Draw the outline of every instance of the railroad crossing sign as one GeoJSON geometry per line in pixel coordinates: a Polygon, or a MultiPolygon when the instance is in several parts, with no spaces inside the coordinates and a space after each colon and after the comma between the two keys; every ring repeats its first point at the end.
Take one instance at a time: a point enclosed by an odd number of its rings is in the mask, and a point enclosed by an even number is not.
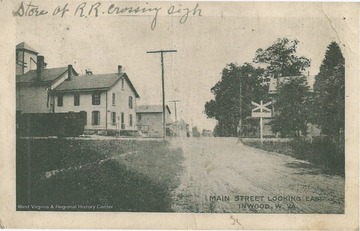
{"type": "Polygon", "coordinates": [[[272,117],[271,110],[265,106],[271,105],[272,102],[271,101],[267,103],[263,104],[262,102],[264,101],[259,102],[261,103],[259,104],[252,101],[251,103],[257,108],[252,109],[252,117],[265,118],[272,117]]]}
{"type": "Polygon", "coordinates": [[[272,102],[271,101],[267,103],[263,104],[263,102],[261,99],[260,104],[259,104],[252,101],[252,105],[256,106],[256,108],[252,109],[252,115],[250,116],[260,118],[260,139],[262,143],[263,141],[263,118],[265,118],[272,117],[271,110],[265,106],[271,105],[272,102]]]}

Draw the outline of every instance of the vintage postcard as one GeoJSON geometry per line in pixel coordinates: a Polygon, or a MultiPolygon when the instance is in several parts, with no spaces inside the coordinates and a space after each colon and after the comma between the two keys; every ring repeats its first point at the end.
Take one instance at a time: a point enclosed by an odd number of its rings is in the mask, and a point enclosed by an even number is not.
{"type": "Polygon", "coordinates": [[[33,0],[12,1],[2,0],[0,4],[1,38],[1,91],[0,223],[2,228],[177,229],[210,229],[355,230],[359,228],[359,3],[234,2],[152,1],[55,1],[33,0]]]}

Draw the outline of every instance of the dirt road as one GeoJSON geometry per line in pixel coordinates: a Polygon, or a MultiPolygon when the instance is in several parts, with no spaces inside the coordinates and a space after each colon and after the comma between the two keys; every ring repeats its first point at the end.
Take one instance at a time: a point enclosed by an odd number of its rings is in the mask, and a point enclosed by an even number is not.
{"type": "Polygon", "coordinates": [[[172,209],[177,212],[188,212],[225,213],[229,212],[240,213],[344,213],[344,178],[340,176],[323,174],[315,167],[307,162],[298,160],[288,156],[264,151],[245,146],[237,142],[237,138],[210,138],[180,138],[171,140],[172,144],[183,148],[184,154],[184,169],[181,179],[181,184],[174,193],[172,209]]]}

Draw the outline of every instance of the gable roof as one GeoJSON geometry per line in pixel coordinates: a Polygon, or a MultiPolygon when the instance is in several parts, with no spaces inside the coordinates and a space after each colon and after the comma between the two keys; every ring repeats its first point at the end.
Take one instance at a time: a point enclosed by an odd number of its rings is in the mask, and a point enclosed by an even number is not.
{"type": "MultiPolygon", "coordinates": [[[[163,110],[162,105],[138,105],[136,109],[136,113],[162,113],[163,110]]],[[[167,104],[166,106],[167,111],[168,109],[169,114],[171,114],[171,112],[167,104]]]]}
{"type": "MultiPolygon", "coordinates": [[[[60,68],[56,68],[44,69],[41,74],[41,78],[39,82],[42,83],[50,83],[54,81],[66,72],[67,72],[67,67],[58,67],[60,68]]],[[[24,83],[35,83],[37,82],[36,77],[37,79],[37,71],[35,70],[31,70],[26,73],[22,75],[17,75],[16,78],[16,82],[17,84],[24,83]]],[[[77,74],[75,71],[74,72],[77,74]]]]}
{"type": "MultiPolygon", "coordinates": [[[[291,79],[292,78],[297,78],[306,77],[308,85],[311,88],[308,90],[312,91],[313,89],[313,81],[314,77],[312,76],[281,76],[283,77],[279,77],[279,84],[285,83],[291,79]]],[[[269,89],[268,93],[271,94],[276,94],[277,92],[277,79],[274,77],[273,76],[270,80],[269,85],[269,89]]]]}
{"type": "Polygon", "coordinates": [[[135,94],[136,97],[139,98],[139,96],[136,90],[130,80],[126,74],[127,73],[116,74],[118,73],[113,73],[109,74],[87,75],[78,76],[74,77],[71,81],[65,81],[55,88],[55,91],[70,92],[68,91],[99,90],[108,90],[122,78],[124,78],[128,83],[131,88],[135,94]]]}
{"type": "Polygon", "coordinates": [[[136,98],[140,98],[140,97],[132,83],[126,73],[124,73],[125,80],[127,81],[130,87],[133,91],[135,94],[136,98]]]}
{"type": "Polygon", "coordinates": [[[16,47],[16,50],[26,50],[36,54],[38,54],[38,52],[26,43],[24,42],[19,43],[16,47]]]}

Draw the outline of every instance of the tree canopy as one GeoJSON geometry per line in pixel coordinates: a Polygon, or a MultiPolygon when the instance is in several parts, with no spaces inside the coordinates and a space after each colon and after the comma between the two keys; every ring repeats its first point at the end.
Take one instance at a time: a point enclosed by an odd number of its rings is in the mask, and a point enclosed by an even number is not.
{"type": "Polygon", "coordinates": [[[277,95],[275,96],[274,105],[276,112],[274,118],[271,123],[273,132],[278,134],[278,131],[282,137],[288,136],[292,137],[295,136],[306,135],[307,131],[307,126],[309,115],[310,98],[309,95],[309,87],[307,83],[306,77],[297,77],[295,78],[290,78],[283,82],[279,84],[277,95]]]}
{"type": "Polygon", "coordinates": [[[212,87],[211,91],[216,98],[205,103],[205,112],[208,118],[215,118],[218,122],[214,130],[215,135],[220,136],[237,136],[237,129],[240,118],[240,81],[241,83],[241,119],[243,120],[251,114],[251,101],[261,101],[267,94],[267,86],[262,84],[262,78],[264,71],[262,68],[256,68],[247,62],[241,66],[232,63],[223,68],[221,80],[212,87]]]}
{"type": "MultiPolygon", "coordinates": [[[[267,100],[268,85],[270,77],[289,76],[300,76],[310,65],[310,60],[304,57],[296,55],[298,40],[290,40],[287,38],[279,38],[269,47],[265,49],[259,48],[256,52],[253,61],[256,63],[265,65],[265,69],[261,67],[254,67],[252,64],[246,63],[241,66],[232,63],[227,65],[223,70],[221,80],[210,89],[216,98],[205,103],[205,112],[208,118],[215,118],[218,122],[214,130],[216,136],[237,136],[237,130],[240,119],[244,121],[247,117],[251,116],[251,101],[260,102],[260,100],[267,100]],[[240,108],[240,82],[241,84],[241,111],[240,108]]],[[[292,87],[296,86],[300,87],[299,93],[305,93],[298,99],[296,97],[287,103],[290,105],[285,105],[287,101],[280,99],[279,107],[284,108],[291,107],[291,103],[296,102],[306,95],[306,89],[296,80],[294,83],[290,81],[292,87]]],[[[281,119],[289,119],[283,113],[273,124],[273,129],[280,132],[283,128],[281,119]]],[[[299,124],[287,128],[305,131],[299,124]]],[[[288,93],[285,86],[281,92],[288,93]]],[[[241,131],[247,130],[242,127],[241,131]]],[[[283,133],[290,133],[284,130],[283,133]]],[[[253,127],[258,125],[250,125],[253,127]]]]}
{"type": "Polygon", "coordinates": [[[345,125],[345,60],[339,46],[336,42],[331,42],[327,48],[319,73],[315,78],[314,90],[316,94],[313,107],[314,113],[313,121],[320,126],[323,133],[327,135],[339,136],[345,125]]]}
{"type": "Polygon", "coordinates": [[[310,60],[302,56],[297,56],[296,52],[299,41],[297,40],[290,40],[287,38],[278,38],[274,44],[269,47],[265,49],[259,48],[256,52],[254,60],[255,63],[259,63],[266,64],[265,76],[269,78],[273,76],[277,77],[280,76],[297,76],[302,74],[310,65],[310,60]]]}

